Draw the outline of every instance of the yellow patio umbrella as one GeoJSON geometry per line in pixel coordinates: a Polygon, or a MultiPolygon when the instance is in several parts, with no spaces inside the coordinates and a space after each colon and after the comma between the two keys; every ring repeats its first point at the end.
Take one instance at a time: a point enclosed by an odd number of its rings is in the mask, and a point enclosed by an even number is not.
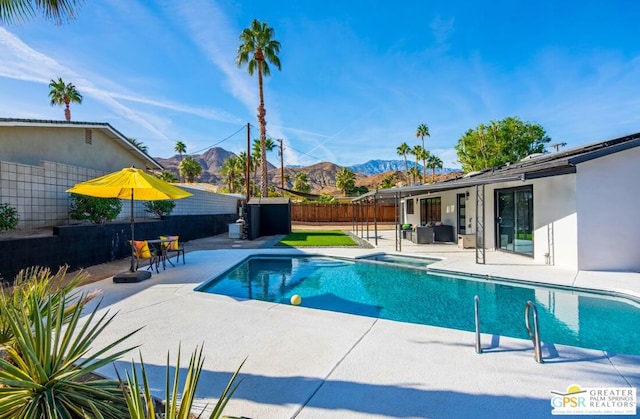
{"type": "Polygon", "coordinates": [[[94,179],[79,183],[65,192],[104,198],[110,198],[131,199],[131,239],[132,251],[130,272],[134,272],[133,242],[134,238],[134,200],[144,201],[157,200],[181,199],[193,195],[144,171],[133,167],[123,169],[119,171],[94,179]]]}

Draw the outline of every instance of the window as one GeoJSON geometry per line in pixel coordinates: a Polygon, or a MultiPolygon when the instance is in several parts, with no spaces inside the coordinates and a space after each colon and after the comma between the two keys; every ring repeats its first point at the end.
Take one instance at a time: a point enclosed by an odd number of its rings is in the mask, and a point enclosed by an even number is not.
{"type": "Polygon", "coordinates": [[[433,198],[425,198],[420,200],[420,221],[422,225],[431,224],[441,222],[441,197],[435,197],[433,198]]]}
{"type": "Polygon", "coordinates": [[[405,200],[406,208],[406,213],[409,214],[414,214],[414,199],[412,198],[410,198],[405,200]]]}

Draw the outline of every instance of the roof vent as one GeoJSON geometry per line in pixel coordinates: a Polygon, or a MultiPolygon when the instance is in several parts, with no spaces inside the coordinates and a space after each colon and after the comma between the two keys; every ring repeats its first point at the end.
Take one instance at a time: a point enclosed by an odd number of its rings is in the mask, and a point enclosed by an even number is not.
{"type": "Polygon", "coordinates": [[[541,156],[545,154],[543,153],[533,153],[521,159],[520,161],[525,161],[533,159],[541,156]]]}

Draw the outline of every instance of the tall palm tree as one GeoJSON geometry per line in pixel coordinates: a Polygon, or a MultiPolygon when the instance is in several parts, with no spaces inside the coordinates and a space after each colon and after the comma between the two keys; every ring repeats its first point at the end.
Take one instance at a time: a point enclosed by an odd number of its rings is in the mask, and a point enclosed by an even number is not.
{"type": "Polygon", "coordinates": [[[70,102],[78,103],[78,104],[82,103],[82,95],[77,90],[75,86],[71,83],[64,84],[66,83],[59,77],[57,81],[53,80],[49,83],[50,90],[49,94],[51,106],[58,105],[60,106],[65,105],[65,117],[66,121],[71,121],[70,102]]]}
{"type": "MultiPolygon", "coordinates": [[[[252,169],[254,174],[254,185],[257,186],[257,169],[259,165],[256,163],[259,161],[261,162],[262,145],[260,139],[254,139],[251,156],[252,162],[252,166],[250,163],[250,169],[252,169]]],[[[276,145],[272,138],[268,137],[265,140],[264,145],[265,153],[273,151],[276,145]]]]}
{"type": "Polygon", "coordinates": [[[407,154],[409,154],[411,149],[407,143],[403,142],[400,146],[397,147],[397,154],[403,156],[405,161],[406,173],[408,179],[409,176],[409,170],[407,158],[407,154]]]}
{"type": "Polygon", "coordinates": [[[75,12],[82,2],[82,0],[2,0],[0,3],[0,24],[8,24],[21,23],[32,18],[39,12],[48,20],[52,20],[57,24],[61,24],[64,22],[75,18],[75,12]]]}
{"type": "Polygon", "coordinates": [[[442,169],[443,168],[443,164],[442,160],[438,157],[432,154],[428,158],[427,162],[428,166],[432,169],[432,183],[435,182],[435,169],[438,168],[442,169]]]}
{"type": "Polygon", "coordinates": [[[174,148],[174,151],[178,153],[180,158],[180,162],[182,162],[183,158],[183,153],[186,153],[186,146],[182,141],[178,140],[174,148]]]}
{"type": "Polygon", "coordinates": [[[182,161],[182,157],[183,153],[186,153],[186,146],[181,140],[177,141],[175,147],[174,146],[174,151],[178,153],[180,158],[180,161],[182,161]]]}
{"type": "Polygon", "coordinates": [[[268,26],[266,22],[260,22],[255,18],[249,27],[244,29],[240,36],[241,44],[238,48],[236,62],[238,68],[247,63],[248,74],[253,75],[257,68],[258,74],[259,100],[258,112],[257,116],[259,125],[260,132],[261,154],[260,158],[261,174],[261,195],[266,197],[268,192],[268,175],[266,157],[266,110],[264,106],[263,76],[270,76],[270,69],[268,63],[275,65],[280,71],[281,65],[278,55],[280,51],[280,44],[277,40],[272,39],[275,33],[274,29],[268,26]]]}
{"type": "Polygon", "coordinates": [[[424,138],[425,136],[430,137],[429,129],[427,125],[426,124],[422,124],[418,126],[416,134],[416,138],[419,137],[422,139],[422,146],[424,149],[424,138]]]}

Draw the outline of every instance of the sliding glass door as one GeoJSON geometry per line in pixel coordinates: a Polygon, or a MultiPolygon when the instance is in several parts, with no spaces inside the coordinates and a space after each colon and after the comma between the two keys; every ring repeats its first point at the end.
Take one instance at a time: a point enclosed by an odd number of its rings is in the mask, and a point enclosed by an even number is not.
{"type": "Polygon", "coordinates": [[[533,256],[533,190],[532,186],[529,186],[520,188],[496,190],[496,247],[500,249],[527,255],[533,256]]]}

